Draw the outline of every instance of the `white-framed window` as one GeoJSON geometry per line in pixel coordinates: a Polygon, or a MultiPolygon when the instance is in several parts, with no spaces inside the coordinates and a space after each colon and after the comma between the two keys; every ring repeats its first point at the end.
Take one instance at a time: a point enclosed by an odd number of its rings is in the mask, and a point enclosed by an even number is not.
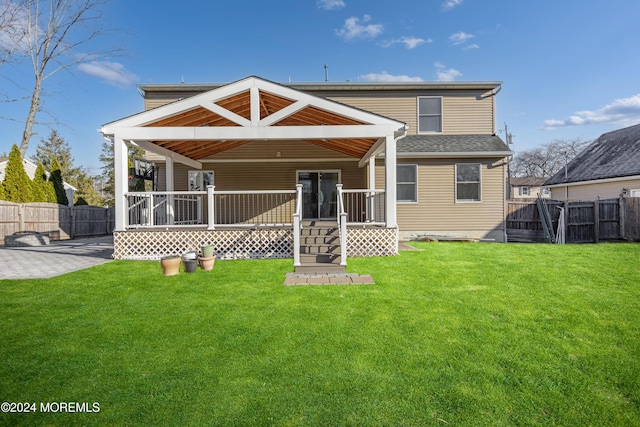
{"type": "Polygon", "coordinates": [[[519,195],[522,196],[530,196],[530,187],[526,186],[522,186],[520,187],[519,188],[519,195]]]}
{"type": "Polygon", "coordinates": [[[456,201],[457,202],[481,202],[481,164],[477,163],[456,163],[455,168],[456,201]]]}
{"type": "Polygon", "coordinates": [[[208,185],[214,185],[214,171],[188,171],[188,178],[189,182],[188,185],[188,191],[206,191],[208,185]]]}
{"type": "Polygon", "coordinates": [[[433,97],[418,97],[418,133],[442,133],[442,97],[438,96],[433,97]]]}
{"type": "Polygon", "coordinates": [[[630,197],[640,197],[640,189],[631,189],[630,192],[630,197]]]}
{"type": "Polygon", "coordinates": [[[397,180],[397,202],[417,202],[417,164],[399,164],[397,167],[396,182],[397,180]]]}

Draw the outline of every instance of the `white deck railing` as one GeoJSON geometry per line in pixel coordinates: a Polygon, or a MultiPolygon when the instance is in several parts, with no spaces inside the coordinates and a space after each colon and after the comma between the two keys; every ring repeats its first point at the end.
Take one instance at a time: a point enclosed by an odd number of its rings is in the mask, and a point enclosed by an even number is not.
{"type": "Polygon", "coordinates": [[[340,241],[341,265],[346,267],[347,249],[347,231],[347,221],[348,215],[345,210],[343,188],[342,184],[337,184],[337,207],[338,209],[337,218],[340,241]]]}
{"type": "Polygon", "coordinates": [[[376,225],[384,225],[386,222],[386,208],[385,191],[377,189],[345,189],[341,191],[345,211],[347,214],[347,223],[353,225],[361,224],[376,225]]]}
{"type": "Polygon", "coordinates": [[[290,226],[293,224],[293,215],[295,208],[296,190],[244,191],[214,191],[214,186],[209,186],[207,191],[186,192],[182,191],[160,192],[130,192],[125,195],[126,208],[128,213],[128,228],[178,227],[200,227],[205,226],[209,229],[220,227],[290,226]]]}
{"type": "MultiPolygon", "coordinates": [[[[135,192],[127,193],[125,197],[127,213],[127,228],[162,227],[206,227],[212,230],[218,227],[293,226],[297,215],[299,222],[297,226],[301,228],[302,210],[302,188],[297,185],[295,190],[239,191],[215,191],[215,186],[208,186],[207,191],[135,192]]],[[[338,200],[338,214],[345,214],[345,224],[354,225],[386,225],[386,215],[385,191],[377,189],[344,189],[339,183],[338,200]]],[[[343,219],[338,217],[339,222],[343,219]]]]}

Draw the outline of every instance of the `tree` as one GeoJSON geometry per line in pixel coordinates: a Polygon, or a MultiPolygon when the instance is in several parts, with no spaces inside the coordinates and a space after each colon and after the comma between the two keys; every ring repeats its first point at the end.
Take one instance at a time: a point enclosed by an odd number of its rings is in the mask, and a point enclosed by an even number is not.
{"type": "Polygon", "coordinates": [[[5,199],[12,202],[19,203],[28,203],[33,201],[31,181],[25,171],[21,154],[18,147],[14,144],[10,153],[5,173],[4,185],[5,199]]]}
{"type": "Polygon", "coordinates": [[[104,205],[104,201],[95,188],[95,179],[87,174],[84,170],[80,169],[76,175],[71,180],[67,181],[76,188],[76,192],[74,194],[74,205],[81,205],[102,206],[104,205]]]}
{"type": "MultiPolygon", "coordinates": [[[[97,60],[101,58],[116,56],[121,50],[112,47],[83,54],[82,49],[107,33],[102,26],[102,9],[110,0],[22,0],[18,3],[8,0],[3,0],[1,6],[18,4],[17,15],[10,15],[5,19],[13,25],[14,30],[3,32],[3,46],[13,52],[28,56],[31,62],[34,78],[29,107],[20,148],[22,155],[26,153],[36,123],[36,117],[41,109],[41,98],[43,85],[46,80],[60,71],[68,69],[76,65],[97,60]]],[[[5,58],[10,57],[5,53],[5,58]]]]}
{"type": "MultiPolygon", "coordinates": [[[[114,148],[113,143],[105,141],[102,147],[102,152],[99,158],[103,165],[102,168],[103,173],[102,178],[103,186],[102,191],[106,194],[105,204],[110,207],[114,206],[115,173],[114,166],[114,148]]],[[[128,168],[134,167],[131,161],[131,157],[144,157],[145,151],[139,147],[131,146],[128,149],[128,168]]],[[[136,179],[135,182],[129,182],[129,188],[135,191],[144,191],[150,189],[150,184],[147,184],[144,180],[136,179]]]]}
{"type": "Polygon", "coordinates": [[[68,180],[78,172],[79,168],[73,167],[74,159],[71,153],[71,148],[67,142],[60,136],[56,130],[51,130],[47,139],[41,138],[40,144],[36,148],[36,153],[33,159],[42,163],[46,170],[52,170],[52,166],[54,159],[58,162],[61,173],[64,179],[68,180]]]}
{"type": "Polygon", "coordinates": [[[44,166],[43,166],[42,162],[39,162],[36,169],[32,182],[33,194],[35,202],[40,202],[57,203],[55,195],[55,191],[52,183],[48,181],[44,166]]]}
{"type": "Polygon", "coordinates": [[[572,140],[558,139],[542,145],[531,150],[521,152],[515,155],[510,166],[513,177],[534,177],[549,178],[560,170],[573,158],[588,145],[591,141],[584,141],[578,138],[572,140]]]}
{"type": "Polygon", "coordinates": [[[55,193],[57,204],[68,205],[68,201],[64,187],[63,179],[59,165],[56,159],[54,159],[51,167],[49,180],[53,185],[55,193]]]}

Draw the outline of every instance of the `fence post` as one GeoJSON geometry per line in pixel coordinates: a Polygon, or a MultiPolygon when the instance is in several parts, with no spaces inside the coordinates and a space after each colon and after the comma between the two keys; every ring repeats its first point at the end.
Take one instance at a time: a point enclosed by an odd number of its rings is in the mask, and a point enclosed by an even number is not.
{"type": "Polygon", "coordinates": [[[599,213],[599,201],[601,201],[597,198],[594,202],[594,231],[595,235],[594,237],[595,243],[599,243],[599,230],[600,226],[599,213]]]}
{"type": "Polygon", "coordinates": [[[24,212],[24,204],[20,204],[18,208],[18,230],[19,232],[26,231],[25,229],[24,212]]]}
{"type": "Polygon", "coordinates": [[[568,224],[569,216],[569,202],[566,198],[564,201],[564,226],[565,242],[570,243],[569,240],[568,229],[569,231],[569,222],[568,224]]]}
{"type": "Polygon", "coordinates": [[[75,215],[75,208],[73,205],[69,206],[70,212],[70,239],[74,239],[76,230],[75,231],[76,226],[75,215]]]}
{"type": "Polygon", "coordinates": [[[105,208],[105,235],[108,235],[109,233],[110,214],[110,212],[109,208],[105,208]]]}
{"type": "Polygon", "coordinates": [[[619,235],[620,239],[626,239],[625,220],[625,198],[621,197],[619,199],[619,235]]]}

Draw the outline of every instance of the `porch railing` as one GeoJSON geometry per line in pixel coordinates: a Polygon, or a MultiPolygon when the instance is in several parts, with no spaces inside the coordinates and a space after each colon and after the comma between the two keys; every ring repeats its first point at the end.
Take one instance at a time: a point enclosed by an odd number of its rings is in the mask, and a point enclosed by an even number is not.
{"type": "Polygon", "coordinates": [[[302,194],[302,184],[296,184],[296,197],[295,212],[293,216],[294,247],[294,267],[298,267],[301,266],[300,255],[301,231],[302,231],[302,203],[303,199],[302,194]]]}
{"type": "Polygon", "coordinates": [[[341,191],[345,211],[347,214],[347,222],[350,224],[359,224],[382,225],[386,224],[386,206],[385,191],[378,189],[345,189],[341,191]]]}
{"type": "Polygon", "coordinates": [[[175,225],[186,226],[198,226],[203,224],[203,201],[206,196],[206,192],[175,192],[131,192],[126,195],[128,218],[128,226],[133,227],[151,227],[175,225]]]}
{"type": "Polygon", "coordinates": [[[348,215],[345,210],[344,199],[344,195],[343,191],[342,184],[337,184],[337,201],[338,215],[337,217],[339,234],[340,238],[340,256],[342,266],[346,266],[347,250],[347,221],[348,215]]]}
{"type": "Polygon", "coordinates": [[[182,191],[162,192],[130,192],[125,195],[127,214],[127,228],[164,227],[176,226],[185,227],[198,227],[207,226],[208,230],[218,227],[292,226],[296,205],[296,190],[246,191],[215,191],[215,186],[209,186],[206,191],[186,192],[182,191]]]}

